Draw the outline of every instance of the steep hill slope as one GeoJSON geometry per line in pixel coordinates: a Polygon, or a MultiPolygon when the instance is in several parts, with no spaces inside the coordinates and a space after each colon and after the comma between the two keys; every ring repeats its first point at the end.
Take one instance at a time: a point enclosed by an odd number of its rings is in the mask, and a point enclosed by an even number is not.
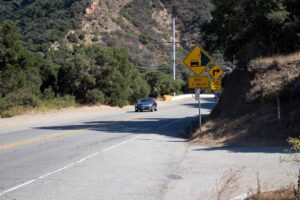
{"type": "Polygon", "coordinates": [[[0,20],[9,19],[15,22],[22,31],[22,38],[28,48],[43,55],[47,55],[50,50],[64,49],[66,45],[70,50],[75,46],[97,44],[105,46],[124,46],[128,51],[129,57],[137,69],[142,72],[155,69],[169,73],[172,65],[172,39],[171,16],[173,6],[177,11],[177,36],[178,76],[181,77],[182,73],[189,73],[183,66],[181,61],[186,52],[185,51],[197,42],[203,42],[200,35],[202,25],[206,22],[210,20],[209,7],[210,9],[210,0],[195,0],[191,1],[165,0],[112,0],[108,1],[102,0],[70,0],[66,1],[60,0],[45,1],[41,0],[34,1],[30,0],[8,0],[0,2],[0,20]]]}
{"type": "Polygon", "coordinates": [[[204,132],[200,135],[198,139],[203,142],[220,142],[228,144],[250,144],[254,145],[265,144],[283,144],[289,136],[298,136],[300,128],[300,55],[297,54],[286,56],[277,56],[269,58],[259,59],[250,62],[246,70],[238,68],[224,80],[224,92],[217,106],[210,117],[212,118],[205,123],[204,132]],[[277,99],[280,99],[280,114],[281,120],[278,120],[278,108],[277,99]]]}
{"type": "Polygon", "coordinates": [[[82,21],[82,28],[74,32],[69,32],[69,34],[75,34],[75,38],[81,38],[81,40],[75,40],[75,44],[99,44],[107,46],[111,46],[118,45],[126,47],[128,50],[130,59],[140,71],[144,72],[153,69],[158,69],[170,73],[171,69],[172,55],[172,37],[171,14],[174,7],[177,11],[177,24],[176,29],[177,51],[179,71],[178,76],[180,76],[182,71],[187,72],[182,66],[181,61],[184,55],[186,49],[195,44],[196,41],[201,43],[200,30],[201,26],[209,20],[209,1],[168,1],[154,0],[150,1],[140,0],[133,0],[119,1],[120,0],[107,1],[95,0],[90,3],[85,11],[85,15],[82,21]],[[200,12],[196,8],[201,8],[200,12]]]}
{"type": "Polygon", "coordinates": [[[7,0],[0,2],[0,20],[10,20],[17,24],[18,27],[21,31],[21,36],[24,43],[31,51],[39,52],[45,55],[48,51],[50,45],[55,42],[62,46],[64,37],[69,30],[80,28],[80,22],[82,19],[87,2],[86,0],[81,0],[67,1],[57,0],[47,1],[39,0],[35,1],[31,0],[7,0]]]}

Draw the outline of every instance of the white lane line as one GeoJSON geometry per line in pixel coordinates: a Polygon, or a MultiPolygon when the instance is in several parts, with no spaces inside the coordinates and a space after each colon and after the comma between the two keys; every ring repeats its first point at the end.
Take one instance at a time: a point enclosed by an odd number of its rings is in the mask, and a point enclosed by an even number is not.
{"type": "MultiPolygon", "coordinates": [[[[97,156],[100,155],[100,152],[96,152],[81,159],[77,161],[67,165],[61,168],[49,173],[43,175],[35,179],[30,180],[21,184],[4,191],[3,190],[0,194],[0,196],[2,196],[8,193],[16,190],[26,186],[35,182],[62,171],[77,165],[87,160],[97,156]]],[[[136,136],[132,138],[107,148],[101,151],[101,153],[104,153],[116,148],[120,146],[130,142],[141,136],[136,136]]]]}
{"type": "Polygon", "coordinates": [[[100,152],[96,152],[96,153],[90,155],[84,158],[83,158],[76,162],[76,164],[78,164],[85,161],[86,160],[96,156],[100,154],[100,152]]]}
{"type": "Polygon", "coordinates": [[[47,177],[54,174],[62,171],[71,167],[75,165],[77,163],[72,163],[70,164],[69,164],[65,166],[64,167],[54,171],[41,176],[35,180],[39,180],[47,177]]]}
{"type": "Polygon", "coordinates": [[[23,187],[32,183],[36,181],[38,179],[33,179],[31,180],[26,182],[14,187],[2,192],[1,194],[0,192],[0,196],[4,195],[5,194],[13,191],[23,187]]]}
{"type": "Polygon", "coordinates": [[[122,145],[128,143],[133,140],[134,140],[139,137],[141,136],[136,136],[132,138],[128,140],[127,140],[115,145],[110,147],[103,150],[102,153],[109,151],[122,145]]]}

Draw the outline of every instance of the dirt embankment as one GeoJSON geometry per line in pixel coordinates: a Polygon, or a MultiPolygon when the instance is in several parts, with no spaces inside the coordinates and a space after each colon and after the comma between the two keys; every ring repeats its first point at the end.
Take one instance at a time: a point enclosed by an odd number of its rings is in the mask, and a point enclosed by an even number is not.
{"type": "Polygon", "coordinates": [[[244,145],[242,144],[260,145],[285,144],[288,137],[291,136],[296,137],[300,135],[300,53],[287,56],[278,56],[270,58],[258,59],[251,62],[245,70],[237,69],[231,74],[224,79],[224,91],[219,103],[212,113],[210,118],[203,127],[204,131],[200,136],[198,132],[194,135],[200,142],[207,143],[220,143],[244,145]],[[278,111],[277,102],[280,98],[281,121],[278,120],[278,111]]]}

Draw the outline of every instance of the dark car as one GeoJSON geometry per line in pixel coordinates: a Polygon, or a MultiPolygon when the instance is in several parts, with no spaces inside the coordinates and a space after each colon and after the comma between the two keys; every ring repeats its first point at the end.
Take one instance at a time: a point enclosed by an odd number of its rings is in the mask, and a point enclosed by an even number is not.
{"type": "Polygon", "coordinates": [[[138,100],[135,106],[135,112],[147,110],[152,111],[150,112],[157,111],[157,104],[155,100],[151,98],[143,98],[138,100]]]}

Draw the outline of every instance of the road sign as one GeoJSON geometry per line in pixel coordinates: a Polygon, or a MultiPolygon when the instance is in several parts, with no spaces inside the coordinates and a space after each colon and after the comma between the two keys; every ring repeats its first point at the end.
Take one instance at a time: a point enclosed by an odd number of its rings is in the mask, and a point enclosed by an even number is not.
{"type": "Polygon", "coordinates": [[[207,52],[200,47],[201,46],[196,46],[188,55],[184,60],[183,63],[192,71],[197,75],[199,75],[204,71],[206,66],[207,66],[211,63],[212,59],[207,52]]]}
{"type": "Polygon", "coordinates": [[[216,65],[210,69],[209,74],[215,79],[217,79],[221,77],[224,73],[224,71],[217,65],[216,65]]]}
{"type": "Polygon", "coordinates": [[[211,80],[210,86],[211,90],[221,90],[222,88],[222,84],[221,80],[211,80]]]}
{"type": "Polygon", "coordinates": [[[193,77],[189,77],[188,82],[188,86],[190,89],[199,88],[208,88],[209,86],[209,84],[208,77],[202,76],[195,76],[193,77]]]}

